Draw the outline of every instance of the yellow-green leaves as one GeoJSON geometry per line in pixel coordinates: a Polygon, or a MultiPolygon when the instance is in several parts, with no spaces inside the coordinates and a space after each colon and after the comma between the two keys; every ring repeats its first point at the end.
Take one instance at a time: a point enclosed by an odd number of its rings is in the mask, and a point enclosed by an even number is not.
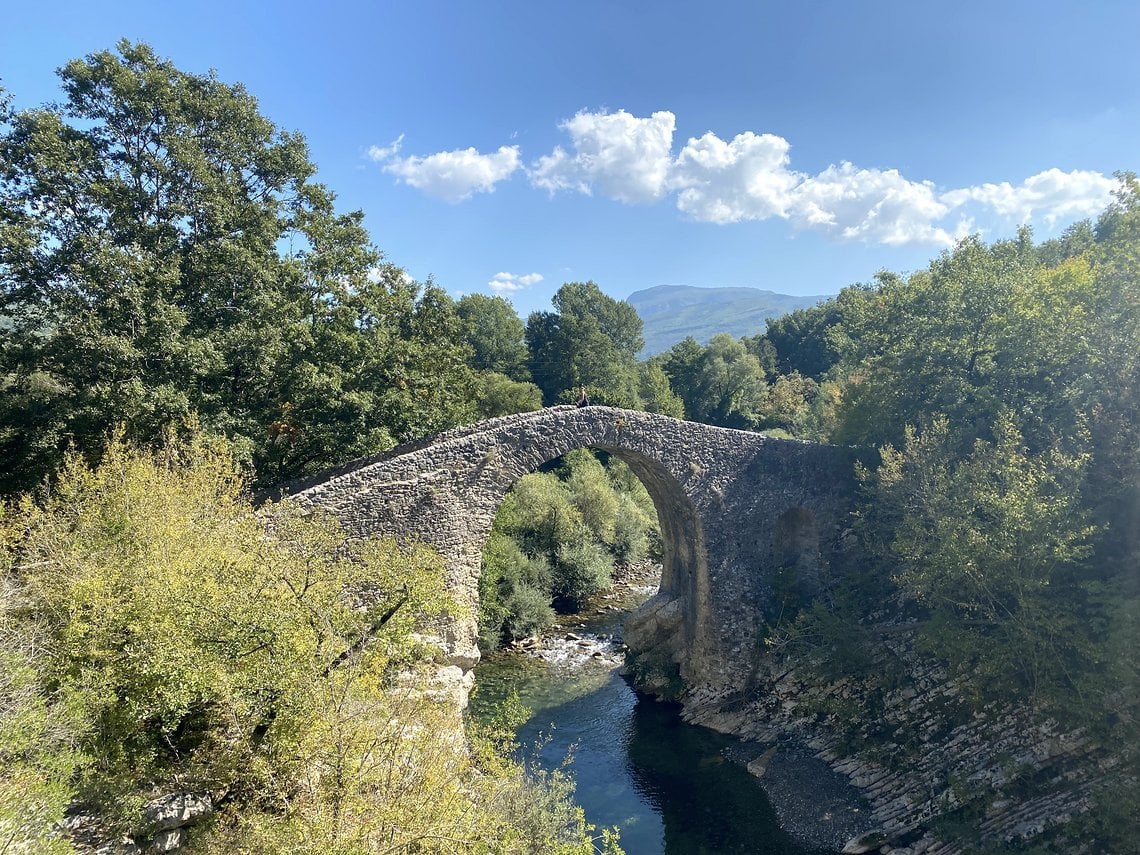
{"type": "Polygon", "coordinates": [[[1088,462],[1087,456],[1068,456],[1054,449],[1038,455],[1028,452],[1012,414],[1006,412],[993,425],[994,442],[978,440],[969,455],[959,459],[948,420],[940,416],[922,433],[907,427],[904,449],[883,448],[880,468],[863,478],[868,485],[862,528],[894,569],[894,580],[906,594],[929,606],[937,618],[926,631],[932,649],[972,674],[985,688],[1027,692],[1035,698],[1072,690],[1092,663],[1084,660],[1091,627],[1083,626],[1077,604],[1087,599],[1080,562],[1089,556],[1094,529],[1078,500],[1078,487],[1088,462]]]}
{"type": "Polygon", "coordinates": [[[413,666],[418,653],[411,630],[446,609],[440,558],[424,548],[400,549],[393,542],[371,541],[350,549],[335,523],[285,503],[257,513],[245,498],[227,455],[198,446],[158,455],[138,454],[115,442],[95,471],[73,455],[56,487],[41,504],[25,498],[4,517],[5,656],[20,656],[12,640],[30,632],[43,641],[12,674],[34,675],[42,700],[78,712],[73,735],[89,759],[82,765],[81,790],[98,801],[177,774],[188,785],[210,790],[291,785],[288,778],[303,766],[313,728],[326,728],[332,696],[377,704],[396,672],[413,666]]]}

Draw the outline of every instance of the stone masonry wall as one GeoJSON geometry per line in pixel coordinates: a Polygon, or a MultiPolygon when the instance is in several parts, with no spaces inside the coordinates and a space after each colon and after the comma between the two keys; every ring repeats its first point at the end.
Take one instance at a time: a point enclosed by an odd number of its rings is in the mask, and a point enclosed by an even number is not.
{"type": "MultiPolygon", "coordinates": [[[[852,559],[847,527],[854,492],[853,455],[849,450],[681,421],[663,416],[608,407],[557,407],[484,421],[344,466],[295,486],[297,498],[332,511],[352,535],[382,534],[423,541],[435,547],[447,560],[449,589],[475,615],[481,553],[502,498],[520,477],[572,449],[592,446],[625,460],[646,486],[656,505],[665,545],[661,591],[645,609],[651,616],[667,605],[672,622],[650,622],[648,631],[633,634],[647,650],[655,649],[659,659],[672,661],[686,682],[729,686],[742,678],[741,662],[759,651],[758,628],[770,607],[773,566],[790,561],[801,564],[806,585],[816,584],[818,572],[842,572],[852,559]]],[[[468,671],[478,659],[473,616],[454,627],[448,639],[448,662],[468,671]]]]}

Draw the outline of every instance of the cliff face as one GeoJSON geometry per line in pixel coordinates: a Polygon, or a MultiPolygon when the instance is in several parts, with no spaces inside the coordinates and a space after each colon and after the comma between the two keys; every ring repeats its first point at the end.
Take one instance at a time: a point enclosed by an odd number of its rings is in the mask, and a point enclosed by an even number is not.
{"type": "MultiPolygon", "coordinates": [[[[817,829],[801,836],[818,845],[844,846],[843,852],[890,852],[896,855],[951,855],[1014,841],[1058,837],[1058,827],[1087,808],[1089,796],[1110,757],[1086,737],[1063,730],[1024,707],[990,705],[978,709],[961,696],[958,686],[934,662],[914,651],[912,634],[903,626],[879,641],[878,657],[891,660],[895,687],[886,689],[879,680],[823,679],[809,663],[793,654],[766,654],[752,669],[746,689],[727,693],[710,685],[685,685],[681,695],[686,720],[754,742],[756,758],[748,766],[766,788],[778,813],[794,828],[805,802],[817,800],[816,785],[831,775],[850,789],[831,810],[815,810],[817,829]],[[777,773],[781,757],[784,766],[808,763],[827,764],[811,773],[815,780],[777,773]],[[834,823],[836,831],[828,837],[827,824],[834,823]]],[[[1063,840],[1052,840],[1058,851],[1068,851],[1063,840]]]]}

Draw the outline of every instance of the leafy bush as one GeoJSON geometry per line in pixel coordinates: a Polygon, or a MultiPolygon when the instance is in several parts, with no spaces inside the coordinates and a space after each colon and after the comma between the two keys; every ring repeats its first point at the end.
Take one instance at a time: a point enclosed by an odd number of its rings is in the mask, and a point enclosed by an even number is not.
{"type": "Polygon", "coordinates": [[[632,563],[640,560],[647,554],[649,547],[649,531],[652,524],[635,500],[627,494],[621,494],[618,500],[616,512],[613,522],[614,531],[613,544],[614,555],[620,563],[632,563]]]}
{"type": "Polygon", "coordinates": [[[514,639],[528,637],[542,632],[551,627],[554,621],[554,612],[549,594],[546,590],[521,581],[514,588],[506,602],[505,630],[508,637],[514,639]]]}
{"type": "MultiPolygon", "coordinates": [[[[194,831],[192,850],[203,853],[542,852],[591,853],[594,845],[564,779],[537,779],[503,757],[498,779],[473,769],[454,702],[430,686],[435,670],[413,630],[449,612],[440,558],[425,548],[372,540],[349,548],[336,524],[287,503],[254,511],[226,452],[197,444],[156,455],[137,453],[114,441],[98,470],[72,456],[50,494],[40,504],[26,496],[0,517],[0,831],[23,851],[69,851],[56,829],[67,803],[78,798],[124,832],[137,826],[141,802],[156,788],[225,793],[224,805],[210,824],[194,831]]],[[[515,599],[526,597],[528,578],[542,578],[544,570],[507,542],[501,550],[521,573],[515,599]]]]}
{"type": "Polygon", "coordinates": [[[516,381],[503,374],[491,371],[484,371],[477,376],[476,405],[476,414],[480,419],[541,409],[542,404],[541,391],[533,383],[516,381]]]}
{"type": "Polygon", "coordinates": [[[615,518],[618,508],[618,499],[602,465],[587,449],[577,449],[564,456],[567,475],[565,481],[572,502],[595,540],[608,545],[613,543],[615,518]]]}
{"type": "Polygon", "coordinates": [[[549,628],[554,617],[549,594],[552,576],[550,564],[543,555],[528,557],[515,541],[500,531],[493,531],[484,550],[482,572],[480,580],[480,645],[483,650],[494,650],[504,638],[513,639],[525,637],[549,628]]]}
{"type": "Polygon", "coordinates": [[[593,595],[610,586],[611,582],[612,561],[603,549],[595,543],[586,541],[575,543],[564,543],[559,547],[554,568],[553,595],[568,601],[578,608],[593,595]]]}
{"type": "Polygon", "coordinates": [[[516,538],[528,554],[553,554],[560,544],[582,537],[587,527],[579,511],[573,504],[566,488],[556,475],[549,473],[533,473],[523,477],[504,500],[499,512],[496,526],[499,530],[516,538]]]}
{"type": "Polygon", "coordinates": [[[504,499],[484,551],[480,591],[480,644],[484,650],[495,648],[503,638],[517,638],[548,627],[552,618],[549,603],[557,599],[559,606],[576,609],[593,594],[609,586],[614,561],[629,563],[661,548],[655,507],[643,484],[623,461],[605,454],[579,448],[564,455],[554,471],[525,475],[504,499]]]}

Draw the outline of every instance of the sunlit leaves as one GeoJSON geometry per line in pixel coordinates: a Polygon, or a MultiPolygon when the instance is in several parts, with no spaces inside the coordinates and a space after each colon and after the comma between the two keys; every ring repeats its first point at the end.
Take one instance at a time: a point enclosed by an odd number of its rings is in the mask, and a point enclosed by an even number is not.
{"type": "Polygon", "coordinates": [[[55,491],[41,504],[26,497],[5,521],[7,568],[4,580],[16,627],[42,640],[42,653],[31,659],[40,688],[76,714],[75,739],[89,759],[81,765],[81,787],[89,798],[112,801],[147,780],[175,772],[205,788],[254,786],[257,776],[294,765],[332,683],[353,694],[414,660],[413,625],[445,607],[439,559],[424,550],[398,550],[393,543],[367,543],[350,552],[335,525],[283,504],[260,516],[249,505],[227,455],[198,446],[157,457],[136,454],[115,442],[97,470],[72,455],[55,491]]]}
{"type": "Polygon", "coordinates": [[[1099,633],[1096,627],[1082,626],[1079,604],[1089,598],[1080,563],[1090,555],[1094,529],[1078,500],[1078,488],[1088,460],[1054,450],[1040,454],[1028,453],[1013,417],[1006,412],[993,427],[994,441],[978,440],[967,457],[959,458],[947,419],[937,417],[923,433],[908,427],[904,449],[883,448],[881,465],[865,478],[869,488],[862,524],[871,541],[882,536],[880,547],[902,592],[928,605],[939,618],[928,631],[934,647],[980,679],[980,688],[1030,692],[1030,696],[1079,689],[1078,675],[1096,665],[1087,659],[1088,641],[1099,633]]]}
{"type": "Polygon", "coordinates": [[[58,470],[64,449],[72,446],[97,461],[113,425],[122,425],[127,439],[148,445],[194,419],[209,433],[225,435],[264,485],[276,483],[464,421],[473,414],[470,370],[454,305],[438,287],[416,285],[372,246],[360,212],[336,215],[332,192],[311,180],[315,170],[302,137],[275,127],[244,87],[181,71],[144,44],[124,43],[65,65],[60,74],[67,98],[62,106],[5,115],[0,134],[0,307],[6,332],[0,352],[0,491],[27,488],[58,470]]]}

